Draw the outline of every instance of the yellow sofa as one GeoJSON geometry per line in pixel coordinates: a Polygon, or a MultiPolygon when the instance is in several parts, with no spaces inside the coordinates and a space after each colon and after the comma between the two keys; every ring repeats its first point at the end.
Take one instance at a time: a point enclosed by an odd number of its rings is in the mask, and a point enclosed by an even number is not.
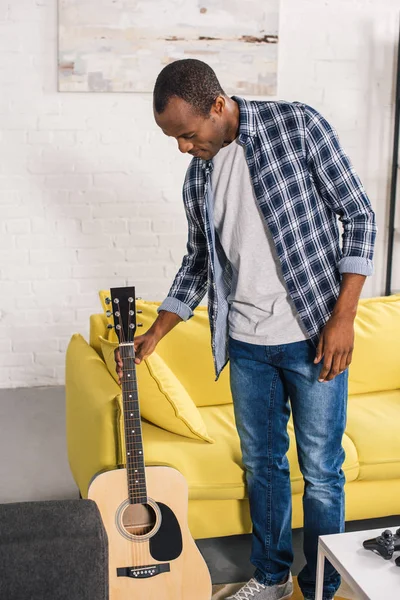
{"type": "MultiPolygon", "coordinates": [[[[186,477],[189,487],[189,526],[194,539],[252,532],[239,443],[234,421],[232,401],[229,386],[229,363],[216,383],[211,354],[209,324],[206,306],[198,306],[193,318],[176,326],[158,345],[154,354],[136,368],[141,410],[145,465],[167,465],[177,469],[186,477]]],[[[346,521],[398,514],[400,503],[400,295],[360,300],[355,325],[356,337],[352,363],[350,367],[347,425],[343,441],[346,457],[343,468],[346,476],[346,521]]],[[[90,317],[90,343],[78,334],[72,336],[66,355],[66,405],[68,453],[71,470],[82,496],[86,497],[89,483],[100,472],[124,466],[124,441],[120,390],[113,369],[114,332],[106,326],[111,322],[104,311],[90,317]]],[[[297,459],[293,422],[289,421],[290,446],[288,456],[290,464],[293,506],[293,528],[303,527],[302,504],[303,482],[297,459]]],[[[144,333],[156,318],[159,302],[137,301],[137,308],[143,311],[140,318],[144,325],[138,333],[144,333]]],[[[107,292],[100,292],[103,309],[107,308],[103,301],[107,292]]]]}

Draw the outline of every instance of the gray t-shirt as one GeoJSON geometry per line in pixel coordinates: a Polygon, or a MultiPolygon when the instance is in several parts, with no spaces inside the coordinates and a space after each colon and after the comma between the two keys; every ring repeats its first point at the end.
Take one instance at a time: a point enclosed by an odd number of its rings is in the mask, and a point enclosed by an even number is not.
{"type": "Polygon", "coordinates": [[[230,334],[232,338],[249,343],[263,345],[273,345],[289,343],[304,340],[309,338],[290,297],[282,274],[280,262],[270,232],[259,208],[253,189],[243,147],[236,140],[221,149],[213,159],[214,167],[211,181],[214,199],[214,223],[217,236],[224,252],[232,267],[232,288],[228,300],[230,308],[228,317],[230,334]]]}

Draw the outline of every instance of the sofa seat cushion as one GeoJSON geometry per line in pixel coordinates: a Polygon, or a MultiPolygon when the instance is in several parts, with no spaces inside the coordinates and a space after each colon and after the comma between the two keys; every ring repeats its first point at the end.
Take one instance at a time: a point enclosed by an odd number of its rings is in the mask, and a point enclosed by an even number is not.
{"type": "Polygon", "coordinates": [[[359,480],[377,480],[400,479],[400,435],[399,431],[400,417],[400,389],[389,391],[349,396],[346,432],[355,444],[360,464],[359,480]]]}
{"type": "Polygon", "coordinates": [[[243,474],[241,464],[239,442],[233,420],[232,404],[199,409],[210,435],[214,438],[215,442],[211,444],[206,444],[168,432],[145,421],[141,422],[144,446],[145,465],[162,465],[174,467],[182,473],[188,482],[190,499],[243,499],[245,496],[243,474]],[[211,411],[213,415],[205,414],[211,411]],[[210,425],[213,434],[209,429],[210,425]]]}
{"type": "MultiPolygon", "coordinates": [[[[144,421],[142,426],[145,461],[146,465],[167,465],[177,469],[186,477],[189,487],[189,495],[191,499],[241,499],[246,498],[245,481],[241,458],[240,444],[234,420],[233,404],[199,408],[208,431],[215,441],[215,444],[206,444],[170,433],[144,421]]],[[[292,493],[301,493],[303,489],[303,482],[298,463],[293,428],[289,421],[288,431],[290,438],[290,445],[288,456],[291,471],[292,493]]],[[[343,442],[346,453],[344,468],[347,481],[356,480],[358,473],[358,466],[356,450],[350,439],[345,434],[343,442]]]]}

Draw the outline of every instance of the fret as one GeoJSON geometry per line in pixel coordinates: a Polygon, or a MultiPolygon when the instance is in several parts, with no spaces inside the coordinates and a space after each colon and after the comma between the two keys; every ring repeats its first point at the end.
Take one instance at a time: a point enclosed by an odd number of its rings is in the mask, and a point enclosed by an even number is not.
{"type": "Polygon", "coordinates": [[[139,459],[141,455],[142,457],[142,454],[140,454],[142,446],[142,444],[141,440],[140,440],[136,442],[134,440],[130,439],[128,441],[127,439],[126,445],[128,445],[129,443],[130,447],[129,450],[136,451],[139,453],[139,459]]]}

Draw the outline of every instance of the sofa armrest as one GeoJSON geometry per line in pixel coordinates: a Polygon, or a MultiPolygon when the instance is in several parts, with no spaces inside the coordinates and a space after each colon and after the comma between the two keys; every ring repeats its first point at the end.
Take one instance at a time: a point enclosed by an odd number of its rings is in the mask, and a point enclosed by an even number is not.
{"type": "Polygon", "coordinates": [[[66,429],[68,458],[72,474],[82,496],[86,498],[89,485],[94,476],[100,472],[117,468],[118,462],[118,441],[119,437],[118,424],[119,418],[116,397],[120,392],[120,388],[111,375],[103,361],[96,352],[80,334],[74,334],[71,339],[67,349],[66,358],[66,429]]]}

